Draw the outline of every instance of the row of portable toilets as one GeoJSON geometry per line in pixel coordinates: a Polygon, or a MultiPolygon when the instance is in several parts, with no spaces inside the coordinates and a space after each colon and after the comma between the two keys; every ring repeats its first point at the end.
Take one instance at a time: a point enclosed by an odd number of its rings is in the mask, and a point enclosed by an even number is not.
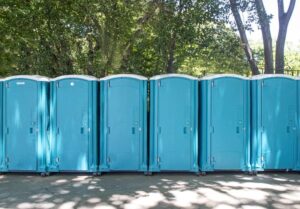
{"type": "Polygon", "coordinates": [[[150,79],[150,87],[147,78],[141,76],[124,74],[105,77],[99,80],[90,76],[71,75],[50,79],[39,76],[14,76],[0,80],[1,127],[0,152],[0,172],[41,172],[44,176],[50,172],[90,172],[94,174],[116,171],[138,171],[147,173],[166,171],[183,171],[200,173],[223,170],[236,170],[253,173],[265,170],[300,170],[300,149],[299,106],[300,81],[290,76],[278,75],[267,75],[255,76],[250,79],[236,75],[217,75],[204,77],[199,80],[192,76],[174,74],[155,76],[150,79]],[[148,88],[151,94],[148,98],[148,88]]]}

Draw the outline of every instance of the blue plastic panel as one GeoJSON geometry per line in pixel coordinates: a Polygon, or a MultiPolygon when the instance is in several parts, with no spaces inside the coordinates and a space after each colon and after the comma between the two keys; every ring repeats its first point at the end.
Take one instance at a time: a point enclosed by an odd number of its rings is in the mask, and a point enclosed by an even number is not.
{"type": "Polygon", "coordinates": [[[0,172],[2,169],[3,164],[4,166],[4,152],[5,150],[3,144],[3,81],[0,81],[0,172]]]}
{"type": "Polygon", "coordinates": [[[298,129],[297,133],[298,133],[296,145],[297,161],[296,165],[295,170],[300,171],[300,81],[298,76],[297,85],[297,109],[298,113],[297,118],[297,131],[298,129]]]}
{"type": "Polygon", "coordinates": [[[147,143],[146,139],[147,129],[146,121],[147,105],[147,81],[132,77],[112,77],[111,79],[101,80],[101,106],[100,104],[101,111],[100,115],[101,119],[101,124],[100,135],[101,133],[100,146],[101,153],[100,160],[100,172],[115,171],[147,171],[147,143]]]}
{"type": "Polygon", "coordinates": [[[257,170],[290,169],[295,169],[297,158],[296,150],[297,151],[296,145],[297,141],[297,123],[296,125],[297,117],[297,82],[293,79],[282,77],[273,77],[252,81],[252,104],[253,108],[252,115],[252,125],[253,129],[252,140],[252,163],[253,169],[257,170]]]}
{"type": "Polygon", "coordinates": [[[76,78],[64,78],[51,82],[51,118],[52,122],[51,135],[51,171],[77,171],[93,172],[97,171],[97,91],[97,81],[93,81],[76,78]]]}
{"type": "Polygon", "coordinates": [[[250,114],[250,107],[249,103],[250,91],[250,81],[244,78],[225,76],[224,77],[220,76],[220,77],[204,80],[201,81],[201,113],[201,153],[200,166],[202,171],[227,170],[235,170],[250,171],[250,122],[249,118],[250,114]]]}
{"type": "Polygon", "coordinates": [[[150,138],[150,165],[149,170],[154,172],[161,171],[185,171],[198,172],[198,141],[197,132],[198,128],[197,124],[198,114],[198,81],[194,79],[190,79],[185,77],[179,77],[170,75],[172,76],[161,78],[162,79],[151,80],[151,94],[150,99],[151,103],[150,110],[151,115],[150,138]]]}
{"type": "Polygon", "coordinates": [[[46,130],[47,120],[46,116],[47,112],[47,101],[48,83],[24,78],[16,78],[4,82],[4,98],[3,102],[4,122],[3,130],[4,130],[2,147],[3,153],[3,159],[1,169],[3,171],[21,171],[42,172],[46,171],[46,130]]]}

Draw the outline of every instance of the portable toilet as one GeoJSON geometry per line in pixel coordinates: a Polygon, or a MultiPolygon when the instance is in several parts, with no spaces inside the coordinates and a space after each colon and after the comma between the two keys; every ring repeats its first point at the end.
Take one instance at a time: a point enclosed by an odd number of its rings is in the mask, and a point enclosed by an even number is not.
{"type": "Polygon", "coordinates": [[[147,78],[137,75],[121,74],[104,77],[100,81],[100,152],[100,172],[123,171],[134,171],[147,172],[147,78]]]}
{"type": "Polygon", "coordinates": [[[149,172],[172,171],[199,172],[198,159],[198,79],[192,76],[177,74],[156,75],[150,79],[150,155],[149,172]]]}
{"type": "Polygon", "coordinates": [[[203,77],[200,81],[200,129],[200,151],[201,155],[199,160],[200,164],[200,169],[202,173],[213,171],[222,170],[242,171],[249,172],[251,171],[250,160],[250,82],[248,78],[239,75],[223,74],[203,77]]]}
{"type": "Polygon", "coordinates": [[[296,152],[297,132],[296,124],[297,120],[297,81],[293,77],[285,75],[259,75],[252,77],[251,83],[252,115],[252,139],[251,144],[252,148],[251,159],[252,168],[254,171],[271,170],[288,170],[292,169],[296,166],[297,156],[296,152]]]}
{"type": "Polygon", "coordinates": [[[97,168],[98,162],[97,124],[98,86],[99,86],[97,78],[91,76],[79,75],[64,75],[51,80],[50,85],[50,125],[51,129],[50,134],[50,161],[49,172],[90,172],[97,175],[98,166],[97,168]]]}
{"type": "Polygon", "coordinates": [[[2,80],[3,86],[3,137],[1,142],[2,160],[0,167],[0,172],[40,172],[44,175],[47,171],[46,162],[47,136],[48,114],[48,78],[40,76],[19,75],[6,78],[2,80]]]}

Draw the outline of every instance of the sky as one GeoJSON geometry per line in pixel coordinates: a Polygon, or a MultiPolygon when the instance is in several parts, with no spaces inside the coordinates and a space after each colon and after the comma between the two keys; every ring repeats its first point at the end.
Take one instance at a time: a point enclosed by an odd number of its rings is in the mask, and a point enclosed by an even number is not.
{"type": "MultiPolygon", "coordinates": [[[[289,24],[288,29],[286,41],[293,44],[300,45],[300,1],[296,0],[295,8],[289,24]]],[[[274,16],[271,20],[271,30],[273,41],[276,41],[277,37],[278,29],[278,15],[277,0],[264,0],[265,7],[267,11],[268,14],[272,14],[274,16]]],[[[255,28],[254,27],[254,32],[249,33],[249,40],[254,41],[260,41],[262,40],[261,31],[255,28]]],[[[290,0],[284,0],[285,4],[285,10],[286,12],[290,0]]]]}

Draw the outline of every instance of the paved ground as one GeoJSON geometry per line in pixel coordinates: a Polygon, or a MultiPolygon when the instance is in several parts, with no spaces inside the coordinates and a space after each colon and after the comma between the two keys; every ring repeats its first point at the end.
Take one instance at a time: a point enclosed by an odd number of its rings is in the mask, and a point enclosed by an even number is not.
{"type": "Polygon", "coordinates": [[[124,208],[132,209],[137,208],[141,209],[152,208],[300,208],[300,174],[283,174],[260,174],[255,177],[248,176],[243,174],[211,174],[204,177],[198,177],[191,174],[157,174],[153,176],[144,176],[141,174],[107,174],[100,177],[95,177],[80,175],[54,175],[45,178],[33,175],[19,175],[13,174],[0,176],[0,208],[18,208],[22,209],[33,208],[124,208]]]}

